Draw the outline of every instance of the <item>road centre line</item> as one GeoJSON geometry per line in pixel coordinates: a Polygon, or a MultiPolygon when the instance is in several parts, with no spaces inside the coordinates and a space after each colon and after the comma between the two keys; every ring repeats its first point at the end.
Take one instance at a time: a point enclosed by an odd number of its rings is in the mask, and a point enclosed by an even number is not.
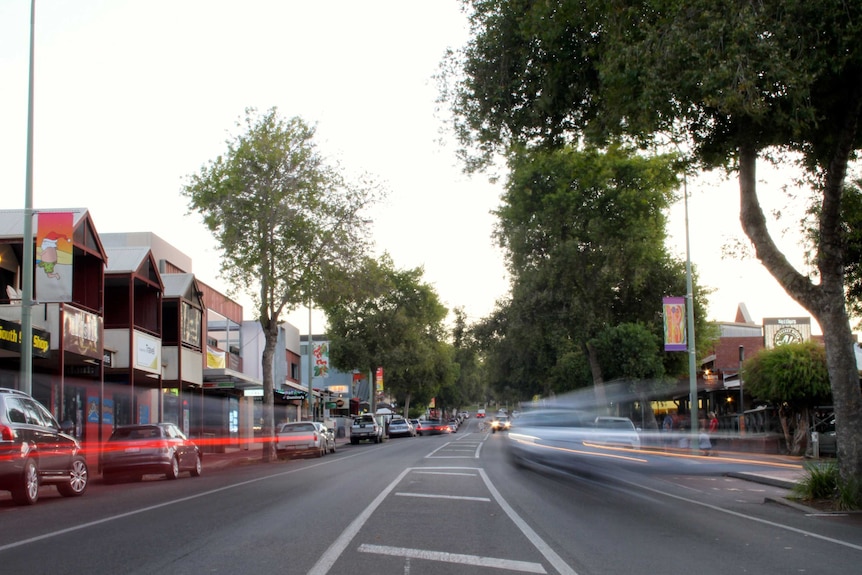
{"type": "Polygon", "coordinates": [[[547,572],[541,564],[537,563],[471,555],[431,551],[407,548],[362,544],[357,551],[364,553],[370,553],[414,559],[419,559],[480,567],[486,567],[533,573],[546,574],[547,572]]]}
{"type": "Polygon", "coordinates": [[[403,492],[398,492],[394,495],[404,497],[433,498],[457,500],[467,500],[474,501],[491,502],[490,498],[484,497],[460,496],[456,496],[437,494],[427,494],[403,492]]]}

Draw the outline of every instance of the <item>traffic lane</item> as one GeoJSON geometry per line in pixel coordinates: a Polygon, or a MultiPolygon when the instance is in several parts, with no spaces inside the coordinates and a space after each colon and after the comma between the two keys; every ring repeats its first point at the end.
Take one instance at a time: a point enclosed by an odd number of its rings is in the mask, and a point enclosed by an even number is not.
{"type": "Polygon", "coordinates": [[[383,490],[376,500],[333,545],[311,573],[318,575],[356,571],[406,573],[417,574],[498,572],[557,573],[574,574],[572,570],[511,512],[510,506],[499,497],[499,493],[481,468],[468,466],[444,466],[430,464],[422,467],[408,468],[392,483],[383,490]]]}
{"type": "Polygon", "coordinates": [[[798,527],[796,521],[806,521],[803,514],[775,505],[762,505],[747,513],[726,512],[718,505],[705,504],[682,486],[665,484],[658,475],[637,473],[624,466],[615,471],[605,462],[599,467],[582,466],[566,472],[551,468],[520,468],[510,465],[504,449],[505,439],[491,438],[482,449],[483,467],[515,509],[553,548],[567,550],[563,557],[580,575],[589,574],[645,572],[682,573],[689,571],[687,562],[678,560],[681,556],[703,558],[698,563],[698,574],[725,575],[729,572],[785,573],[790,572],[822,572],[825,559],[838,570],[855,570],[862,555],[855,539],[830,538],[815,521],[807,518],[806,529],[798,527]]]}
{"type": "Polygon", "coordinates": [[[4,509],[0,540],[0,561],[9,572],[48,573],[56,575],[98,572],[118,573],[282,572],[307,572],[343,528],[374,498],[382,482],[389,481],[407,464],[419,462],[428,451],[395,442],[363,446],[317,460],[290,461],[226,469],[194,480],[160,481],[103,486],[92,494],[70,500],[61,517],[46,515],[37,507],[8,509],[19,519],[16,526],[10,526],[4,509]]]}

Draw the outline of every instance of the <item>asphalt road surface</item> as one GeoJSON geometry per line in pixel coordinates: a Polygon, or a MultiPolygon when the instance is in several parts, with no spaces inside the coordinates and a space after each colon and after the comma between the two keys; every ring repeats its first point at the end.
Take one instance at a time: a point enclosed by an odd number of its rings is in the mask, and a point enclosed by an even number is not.
{"type": "Polygon", "coordinates": [[[670,461],[638,455],[619,465],[612,461],[576,461],[565,470],[512,465],[507,456],[507,434],[479,432],[474,419],[454,435],[392,439],[381,444],[348,445],[323,458],[231,467],[176,481],[157,479],[111,485],[93,482],[82,498],[63,498],[47,487],[34,507],[15,507],[7,497],[0,498],[0,572],[7,574],[284,574],[508,574],[512,573],[621,574],[855,573],[862,562],[862,519],[854,514],[818,514],[779,503],[788,491],[727,476],[728,472],[746,465],[719,457],[670,461]]]}

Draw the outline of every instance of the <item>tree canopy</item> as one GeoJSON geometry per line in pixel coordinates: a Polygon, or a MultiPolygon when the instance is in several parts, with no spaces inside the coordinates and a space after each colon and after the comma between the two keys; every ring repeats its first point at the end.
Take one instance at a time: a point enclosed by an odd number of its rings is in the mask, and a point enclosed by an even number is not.
{"type": "MultiPolygon", "coordinates": [[[[245,292],[253,298],[265,340],[262,362],[264,394],[264,434],[273,430],[273,361],[279,325],[283,314],[303,304],[309,305],[332,279],[344,275],[369,247],[369,225],[363,211],[380,196],[380,188],[369,180],[356,183],[348,181],[339,168],[325,159],[314,142],[315,130],[300,118],[282,119],[274,108],[260,114],[249,108],[243,123],[237,125],[245,131],[227,140],[227,151],[202,167],[198,173],[190,176],[182,192],[189,202],[189,209],[200,213],[206,226],[213,232],[221,250],[223,273],[236,290],[245,292]]],[[[262,456],[267,462],[273,458],[272,446],[268,444],[262,456]]]]}
{"type": "Polygon", "coordinates": [[[329,327],[330,359],[334,366],[343,370],[357,369],[371,374],[380,366],[384,371],[384,385],[387,393],[399,399],[407,410],[414,399],[425,404],[440,391],[454,383],[458,373],[451,346],[445,339],[443,323],[447,312],[432,287],[421,281],[423,269],[397,270],[388,256],[384,255],[379,260],[365,259],[364,264],[354,277],[351,291],[324,305],[329,327]]]}
{"type": "Polygon", "coordinates": [[[862,110],[862,4],[854,2],[812,2],[805,0],[771,0],[743,3],[732,0],[564,0],[545,2],[522,0],[471,1],[472,36],[464,49],[450,54],[443,72],[442,97],[450,103],[468,170],[488,166],[497,152],[508,153],[517,146],[576,144],[588,141],[603,145],[621,136],[643,144],[667,138],[680,143],[692,163],[708,168],[719,167],[737,171],[740,191],[740,220],[762,263],[785,290],[815,317],[823,330],[836,415],[840,474],[845,480],[862,475],[862,395],[853,350],[854,340],[845,303],[846,238],[842,232],[842,200],[848,168],[862,144],[859,121],[862,110]],[[804,172],[816,198],[817,209],[816,276],[797,271],[774,243],[757,196],[757,160],[780,161],[788,154],[804,172]]]}
{"type": "MultiPolygon", "coordinates": [[[[603,331],[622,323],[642,323],[661,341],[661,305],[663,296],[686,294],[685,265],[669,256],[666,244],[666,212],[677,184],[677,165],[674,156],[645,157],[625,146],[612,146],[605,150],[590,148],[526,149],[510,156],[510,174],[498,213],[496,236],[505,253],[512,280],[512,298],[477,331],[489,342],[492,336],[498,340],[487,363],[499,390],[521,390],[521,399],[566,391],[592,383],[600,387],[612,365],[599,361],[592,344],[603,331]]],[[[656,345],[649,351],[664,370],[674,375],[684,373],[686,363],[681,354],[666,354],[656,345]]],[[[704,325],[705,292],[699,289],[695,302],[699,324],[704,325]]]]}

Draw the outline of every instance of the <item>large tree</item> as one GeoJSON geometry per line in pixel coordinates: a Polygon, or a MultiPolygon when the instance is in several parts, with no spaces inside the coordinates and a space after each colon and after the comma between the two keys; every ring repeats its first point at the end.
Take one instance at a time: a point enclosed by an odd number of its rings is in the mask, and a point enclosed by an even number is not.
{"type": "Polygon", "coordinates": [[[406,413],[414,399],[425,403],[441,389],[452,384],[457,376],[457,365],[454,361],[452,347],[446,340],[443,322],[447,312],[432,287],[421,281],[423,269],[397,270],[389,256],[385,255],[378,260],[366,259],[362,267],[350,283],[350,288],[338,298],[331,298],[323,305],[329,325],[330,361],[339,369],[373,372],[379,367],[383,368],[386,393],[400,399],[406,413]]]}
{"type": "Polygon", "coordinates": [[[660,137],[678,141],[700,167],[729,169],[738,174],[741,224],[762,263],[789,295],[812,314],[823,329],[831,387],[836,411],[839,469],[844,480],[862,476],[862,399],[845,296],[846,256],[841,207],[848,167],[862,145],[859,117],[862,110],[862,2],[783,0],[744,2],[733,0],[564,0],[545,2],[522,0],[474,0],[471,4],[472,37],[463,51],[451,54],[442,96],[450,101],[469,167],[485,166],[497,151],[507,152],[514,143],[543,145],[592,139],[601,143],[622,133],[645,143],[660,137]],[[816,275],[799,272],[775,245],[757,196],[757,161],[795,158],[806,177],[817,205],[816,275]]]}
{"type": "MultiPolygon", "coordinates": [[[[507,361],[510,366],[510,384],[543,381],[551,387],[540,392],[531,385],[531,394],[570,389],[585,364],[590,368],[591,380],[596,389],[598,402],[603,403],[602,384],[607,377],[591,343],[601,331],[621,323],[638,322],[649,324],[657,336],[662,335],[661,309],[662,296],[685,295],[685,271],[683,263],[670,258],[666,244],[666,212],[677,186],[677,167],[674,156],[643,157],[633,150],[615,145],[603,150],[588,148],[535,149],[514,154],[509,160],[511,171],[498,215],[497,239],[504,249],[513,286],[512,297],[506,312],[506,337],[515,341],[519,351],[507,361]]],[[[663,354],[672,375],[683,373],[686,361],[681,354],[663,354]]],[[[698,321],[703,323],[704,293],[699,289],[695,301],[698,321]]]]}
{"type": "MultiPolygon", "coordinates": [[[[271,437],[273,429],[273,362],[279,326],[284,314],[302,305],[310,305],[329,283],[326,279],[340,277],[362,257],[368,247],[369,227],[363,211],[378,198],[379,190],[372,182],[348,182],[338,166],[324,159],[314,141],[315,130],[300,118],[282,119],[275,108],[261,114],[252,109],[247,110],[243,132],[228,140],[226,153],[203,166],[198,173],[191,176],[182,191],[188,200],[190,209],[201,213],[206,226],[214,233],[222,252],[223,273],[236,290],[245,292],[252,298],[266,340],[261,360],[264,391],[264,437],[271,437]]],[[[274,446],[265,441],[262,460],[271,461],[274,457],[274,446]]]]}

